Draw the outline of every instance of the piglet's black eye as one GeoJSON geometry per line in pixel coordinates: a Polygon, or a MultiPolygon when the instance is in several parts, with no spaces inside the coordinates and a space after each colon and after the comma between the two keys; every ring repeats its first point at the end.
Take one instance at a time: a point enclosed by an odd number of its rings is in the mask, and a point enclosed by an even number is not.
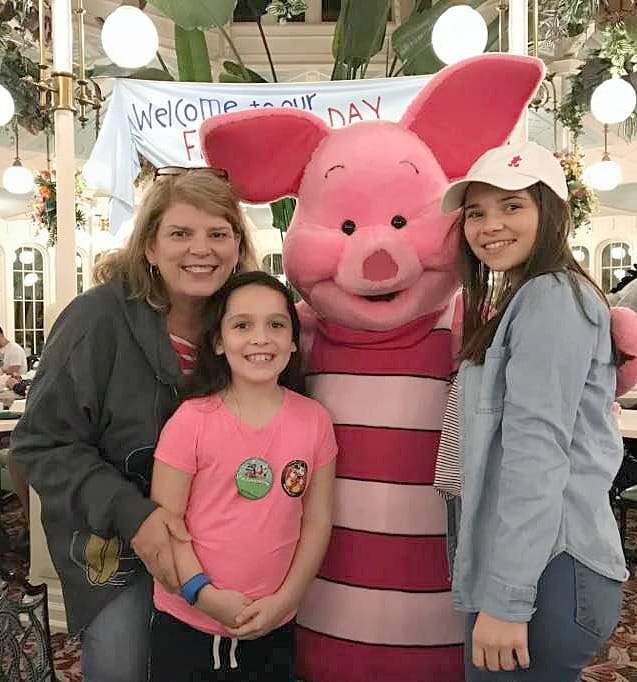
{"type": "Polygon", "coordinates": [[[341,228],[344,233],[349,236],[350,235],[355,231],[356,227],[356,225],[354,221],[350,220],[345,220],[347,221],[344,221],[341,228]]]}
{"type": "Polygon", "coordinates": [[[407,219],[400,215],[396,215],[392,218],[391,222],[392,226],[396,228],[396,229],[400,229],[404,227],[407,223],[407,219]]]}

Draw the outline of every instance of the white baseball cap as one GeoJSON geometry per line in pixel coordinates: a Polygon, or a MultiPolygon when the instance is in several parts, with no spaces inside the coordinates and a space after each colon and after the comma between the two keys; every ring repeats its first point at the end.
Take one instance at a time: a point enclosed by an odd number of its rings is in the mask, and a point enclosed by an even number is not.
{"type": "Polygon", "coordinates": [[[568,197],[568,189],[565,176],[559,160],[547,149],[533,142],[526,142],[519,144],[511,144],[494,148],[487,151],[474,163],[464,178],[450,184],[442,198],[442,209],[446,214],[462,207],[466,191],[469,184],[477,182],[485,183],[506,190],[517,190],[524,189],[540,181],[549,187],[565,202],[568,197]]]}

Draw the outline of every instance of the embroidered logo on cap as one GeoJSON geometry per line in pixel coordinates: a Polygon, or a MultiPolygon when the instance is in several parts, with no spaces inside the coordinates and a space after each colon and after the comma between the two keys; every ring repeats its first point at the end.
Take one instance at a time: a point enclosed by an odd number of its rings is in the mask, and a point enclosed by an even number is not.
{"type": "Polygon", "coordinates": [[[509,167],[513,167],[517,168],[522,160],[522,156],[516,155],[511,160],[508,165],[509,167]]]}

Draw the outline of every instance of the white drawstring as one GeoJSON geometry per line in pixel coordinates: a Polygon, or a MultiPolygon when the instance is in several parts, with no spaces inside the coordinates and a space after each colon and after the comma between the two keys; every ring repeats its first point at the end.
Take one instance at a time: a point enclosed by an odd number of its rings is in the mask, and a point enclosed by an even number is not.
{"type": "Polygon", "coordinates": [[[213,670],[217,670],[221,669],[220,649],[221,639],[221,635],[214,635],[213,640],[213,670]]]}
{"type": "MultiPolygon", "coordinates": [[[[213,670],[218,670],[222,669],[221,657],[220,654],[222,638],[220,635],[214,635],[213,638],[212,650],[213,664],[213,670]]],[[[229,661],[230,659],[230,669],[238,669],[238,664],[236,654],[238,647],[238,641],[236,638],[232,638],[230,642],[229,661]]]]}
{"type": "Polygon", "coordinates": [[[238,639],[234,638],[231,639],[230,656],[230,668],[233,669],[239,668],[235,654],[238,646],[238,639]]]}

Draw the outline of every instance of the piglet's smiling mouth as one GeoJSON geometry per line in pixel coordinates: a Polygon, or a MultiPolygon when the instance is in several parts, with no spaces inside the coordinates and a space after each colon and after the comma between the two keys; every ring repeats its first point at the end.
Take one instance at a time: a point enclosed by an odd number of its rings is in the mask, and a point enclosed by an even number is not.
{"type": "Polygon", "coordinates": [[[381,294],[360,296],[370,302],[389,302],[394,300],[402,291],[395,291],[381,294]]]}

